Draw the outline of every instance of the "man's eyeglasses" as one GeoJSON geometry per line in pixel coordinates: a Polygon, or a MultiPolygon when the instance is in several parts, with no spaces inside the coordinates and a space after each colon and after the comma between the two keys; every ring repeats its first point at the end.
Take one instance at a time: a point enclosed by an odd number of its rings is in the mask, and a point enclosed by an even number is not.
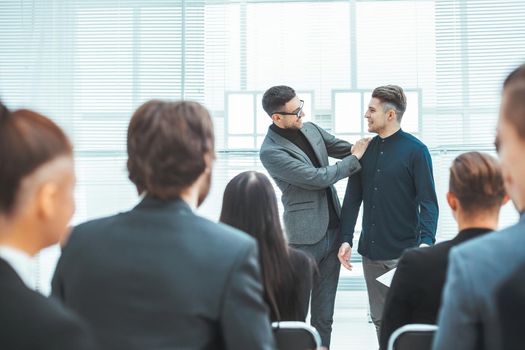
{"type": "Polygon", "coordinates": [[[294,111],[295,112],[275,112],[271,114],[291,115],[295,115],[298,118],[302,117],[301,116],[302,111],[304,106],[304,101],[302,100],[300,100],[300,104],[299,108],[294,111]]]}

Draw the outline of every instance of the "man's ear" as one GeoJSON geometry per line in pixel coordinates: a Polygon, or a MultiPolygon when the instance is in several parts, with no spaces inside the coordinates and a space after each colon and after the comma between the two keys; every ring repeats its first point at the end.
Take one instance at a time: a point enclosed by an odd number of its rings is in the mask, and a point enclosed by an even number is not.
{"type": "Polygon", "coordinates": [[[58,185],[53,182],[45,182],[37,189],[36,194],[36,202],[37,213],[40,218],[45,219],[53,216],[58,208],[56,208],[56,202],[55,197],[58,191],[58,185]]]}
{"type": "Polygon", "coordinates": [[[395,120],[397,118],[396,113],[396,111],[392,109],[387,112],[387,119],[390,121],[395,120]]]}
{"type": "Polygon", "coordinates": [[[205,167],[204,173],[207,174],[211,172],[215,158],[215,154],[212,150],[211,152],[209,152],[204,155],[205,167]]]}
{"type": "Polygon", "coordinates": [[[272,113],[271,118],[273,122],[278,122],[282,119],[281,116],[282,115],[277,114],[273,114],[272,113]]]}
{"type": "Polygon", "coordinates": [[[453,211],[457,211],[458,205],[458,201],[456,196],[450,192],[447,192],[446,196],[447,202],[449,206],[453,211]]]}

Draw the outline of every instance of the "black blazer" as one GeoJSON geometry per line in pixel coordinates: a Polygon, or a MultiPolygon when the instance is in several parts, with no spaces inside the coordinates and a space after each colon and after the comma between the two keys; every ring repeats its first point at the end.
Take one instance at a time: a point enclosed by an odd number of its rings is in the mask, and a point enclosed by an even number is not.
{"type": "Polygon", "coordinates": [[[52,285],[53,294],[88,321],[103,349],[109,350],[204,349],[271,349],[273,344],[267,308],[263,300],[256,242],[246,234],[228,226],[212,222],[194,214],[190,207],[182,200],[164,201],[146,197],[139,205],[129,212],[85,223],[75,228],[59,260],[52,285]]]}
{"type": "Polygon", "coordinates": [[[400,259],[386,299],[380,331],[380,349],[386,349],[390,335],[401,326],[412,323],[436,324],[437,317],[441,301],[441,295],[445,282],[448,263],[448,256],[451,248],[467,240],[483,235],[492,230],[481,228],[464,229],[453,239],[430,247],[410,249],[406,250],[400,259]]]}
{"type": "Polygon", "coordinates": [[[510,278],[503,282],[496,292],[496,303],[499,320],[500,331],[502,342],[502,350],[521,350],[525,349],[525,336],[524,332],[525,314],[525,264],[516,271],[512,274],[510,278]]]}
{"type": "Polygon", "coordinates": [[[55,301],[47,298],[28,288],[17,274],[5,260],[0,259],[0,349],[13,350],[91,350],[96,349],[93,338],[86,326],[78,317],[55,301]]]}

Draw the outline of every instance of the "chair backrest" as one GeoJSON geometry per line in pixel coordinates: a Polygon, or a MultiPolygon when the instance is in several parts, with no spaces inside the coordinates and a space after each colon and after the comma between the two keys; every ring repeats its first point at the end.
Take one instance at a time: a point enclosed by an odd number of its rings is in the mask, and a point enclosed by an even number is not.
{"type": "Polygon", "coordinates": [[[317,350],[321,345],[320,337],[316,329],[304,322],[294,321],[283,321],[281,322],[273,322],[272,327],[274,336],[278,350],[317,350]]]}
{"type": "Polygon", "coordinates": [[[392,334],[389,339],[388,346],[388,350],[432,350],[432,343],[434,335],[437,329],[437,325],[419,324],[408,324],[401,327],[394,332],[392,334]]]}

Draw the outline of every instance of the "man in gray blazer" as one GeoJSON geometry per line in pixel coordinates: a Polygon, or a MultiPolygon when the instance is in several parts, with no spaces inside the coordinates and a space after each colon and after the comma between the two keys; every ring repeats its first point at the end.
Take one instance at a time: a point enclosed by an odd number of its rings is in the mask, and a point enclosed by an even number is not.
{"type": "Polygon", "coordinates": [[[520,266],[525,263],[525,158],[523,154],[525,150],[525,64],[509,74],[504,84],[500,114],[497,130],[496,145],[499,154],[506,190],[520,214],[519,222],[513,226],[495,233],[471,241],[452,249],[449,259],[449,265],[446,283],[442,298],[442,305],[438,321],[439,329],[434,339],[434,349],[440,350],[457,349],[467,350],[472,349],[485,349],[495,350],[502,349],[495,298],[499,285],[509,277],[520,266]]]}
{"type": "Polygon", "coordinates": [[[214,139],[211,119],[206,109],[195,102],[149,101],[139,108],[132,118],[128,131],[128,163],[129,177],[144,198],[136,207],[129,211],[85,223],[75,228],[64,249],[53,279],[53,295],[88,321],[104,350],[182,349],[207,350],[226,349],[239,350],[252,349],[269,350],[274,348],[267,308],[263,299],[256,241],[246,234],[228,226],[212,222],[197,215],[194,210],[203,202],[208,193],[214,156],[214,139]]]}
{"type": "Polygon", "coordinates": [[[341,243],[340,230],[340,204],[334,185],[337,181],[357,173],[361,168],[359,161],[366,149],[369,139],[360,140],[353,146],[348,142],[338,139],[313,123],[303,123],[303,103],[292,88],[285,86],[274,86],[266,91],[262,101],[263,107],[273,121],[261,147],[260,154],[261,161],[282,192],[282,202],[284,206],[284,222],[289,244],[312,255],[318,266],[318,272],[314,277],[311,301],[311,323],[319,332],[324,346],[329,347],[332,324],[335,298],[340,268],[336,252],[341,243]],[[329,165],[328,156],[340,159],[335,165],[329,165]]]}

